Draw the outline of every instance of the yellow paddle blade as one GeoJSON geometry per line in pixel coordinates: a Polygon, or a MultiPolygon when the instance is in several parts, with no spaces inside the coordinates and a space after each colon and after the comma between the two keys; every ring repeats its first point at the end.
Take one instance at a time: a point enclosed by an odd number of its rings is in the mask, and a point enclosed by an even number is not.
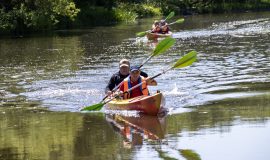
{"type": "Polygon", "coordinates": [[[184,19],[182,18],[180,20],[179,18],[176,22],[175,20],[175,23],[183,23],[184,21],[184,19]]]}
{"type": "Polygon", "coordinates": [[[169,12],[171,13],[164,19],[167,20],[171,18],[175,15],[175,12],[171,11],[173,12],[169,12]]]}
{"type": "Polygon", "coordinates": [[[140,32],[136,33],[137,38],[138,37],[142,37],[146,35],[148,33],[146,32],[140,32]]]}
{"type": "Polygon", "coordinates": [[[182,68],[190,65],[197,60],[197,53],[196,51],[192,51],[190,52],[177,61],[173,67],[171,68],[182,68]]]}
{"type": "Polygon", "coordinates": [[[160,42],[158,44],[153,52],[153,54],[151,55],[155,56],[160,54],[168,50],[176,41],[174,38],[168,37],[166,38],[160,42]]]}
{"type": "Polygon", "coordinates": [[[98,111],[105,105],[102,103],[97,103],[99,104],[95,104],[90,106],[85,107],[82,109],[80,110],[83,111],[98,111]]]}
{"type": "Polygon", "coordinates": [[[179,150],[180,154],[185,158],[188,160],[201,160],[201,158],[199,154],[192,150],[188,149],[183,149],[179,150]]]}

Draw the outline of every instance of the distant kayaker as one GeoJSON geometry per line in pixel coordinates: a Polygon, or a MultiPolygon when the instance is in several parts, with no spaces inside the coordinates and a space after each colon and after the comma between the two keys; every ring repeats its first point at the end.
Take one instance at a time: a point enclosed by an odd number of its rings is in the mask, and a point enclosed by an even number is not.
{"type": "MultiPolygon", "coordinates": [[[[119,71],[115,73],[111,76],[110,80],[107,85],[105,89],[105,92],[108,96],[112,94],[112,90],[116,87],[127,77],[128,77],[130,69],[130,64],[129,60],[125,59],[122,59],[119,63],[119,71]]],[[[145,72],[141,72],[141,76],[145,77],[149,77],[148,76],[145,72]]]]}
{"type": "Polygon", "coordinates": [[[168,34],[170,31],[170,29],[168,25],[165,20],[161,20],[159,21],[155,20],[153,26],[152,24],[152,28],[151,33],[168,34]]]}
{"type": "Polygon", "coordinates": [[[124,79],[123,85],[120,86],[120,91],[124,92],[136,85],[144,81],[146,81],[146,83],[143,83],[141,86],[134,89],[127,94],[125,94],[124,93],[123,98],[126,99],[137,97],[143,95],[149,95],[148,85],[155,86],[157,85],[157,82],[154,80],[146,78],[140,75],[141,73],[140,69],[138,66],[134,66],[130,68],[130,76],[124,79]]]}

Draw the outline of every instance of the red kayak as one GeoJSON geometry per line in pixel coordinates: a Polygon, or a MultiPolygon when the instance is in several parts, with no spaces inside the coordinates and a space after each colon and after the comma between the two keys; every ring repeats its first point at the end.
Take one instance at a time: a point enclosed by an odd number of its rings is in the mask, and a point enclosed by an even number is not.
{"type": "Polygon", "coordinates": [[[147,35],[146,35],[149,41],[150,40],[157,40],[158,38],[162,38],[171,37],[172,36],[172,32],[170,32],[166,34],[154,33],[149,33],[151,32],[147,33],[147,35]]]}
{"type": "Polygon", "coordinates": [[[161,112],[161,106],[163,103],[164,98],[162,94],[163,93],[156,93],[156,94],[148,96],[141,96],[129,99],[121,100],[123,99],[115,99],[111,101],[107,104],[107,109],[114,110],[134,110],[139,111],[146,114],[151,115],[158,115],[159,112],[161,112]]]}

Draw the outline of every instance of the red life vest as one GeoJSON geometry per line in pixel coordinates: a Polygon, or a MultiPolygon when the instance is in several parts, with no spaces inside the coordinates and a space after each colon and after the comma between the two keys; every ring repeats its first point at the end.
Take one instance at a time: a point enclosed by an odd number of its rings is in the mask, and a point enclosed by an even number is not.
{"type": "MultiPolygon", "coordinates": [[[[141,83],[143,84],[139,87],[142,94],[143,95],[150,95],[147,86],[145,79],[143,76],[140,76],[138,80],[138,84],[142,82],[143,82],[145,83],[141,83]]],[[[128,77],[123,80],[124,92],[133,87],[131,84],[130,76],[128,77]]],[[[124,99],[125,99],[134,98],[129,96],[131,96],[131,92],[133,91],[128,92],[130,93],[124,94],[124,99]]]]}

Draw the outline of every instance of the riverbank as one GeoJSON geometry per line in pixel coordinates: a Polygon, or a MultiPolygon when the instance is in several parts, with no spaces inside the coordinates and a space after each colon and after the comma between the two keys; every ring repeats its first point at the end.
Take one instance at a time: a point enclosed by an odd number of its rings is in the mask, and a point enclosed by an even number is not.
{"type": "Polygon", "coordinates": [[[75,0],[71,0],[55,2],[51,0],[47,0],[45,1],[38,1],[34,2],[30,1],[22,2],[18,1],[6,2],[0,2],[0,35],[14,35],[17,37],[31,33],[42,32],[50,32],[54,30],[65,29],[73,29],[112,25],[123,22],[134,22],[140,18],[167,15],[173,10],[178,15],[187,15],[217,13],[226,13],[256,11],[270,11],[270,0],[250,1],[252,0],[240,1],[231,1],[225,0],[221,1],[212,1],[208,0],[203,2],[199,1],[182,1],[176,2],[164,1],[161,3],[155,0],[152,0],[136,2],[129,0],[125,2],[113,1],[115,0],[107,1],[102,1],[94,0],[90,2],[75,0]]]}

